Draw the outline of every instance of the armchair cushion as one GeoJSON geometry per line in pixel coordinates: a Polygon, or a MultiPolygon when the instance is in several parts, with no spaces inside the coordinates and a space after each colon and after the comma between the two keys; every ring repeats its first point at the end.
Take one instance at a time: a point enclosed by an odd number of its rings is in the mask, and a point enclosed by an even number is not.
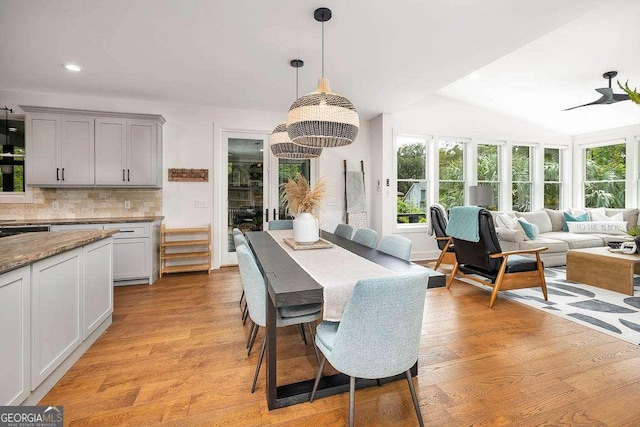
{"type": "Polygon", "coordinates": [[[531,258],[519,255],[510,255],[507,260],[507,264],[506,273],[513,273],[522,272],[533,271],[537,270],[537,264],[536,260],[531,258]]]}

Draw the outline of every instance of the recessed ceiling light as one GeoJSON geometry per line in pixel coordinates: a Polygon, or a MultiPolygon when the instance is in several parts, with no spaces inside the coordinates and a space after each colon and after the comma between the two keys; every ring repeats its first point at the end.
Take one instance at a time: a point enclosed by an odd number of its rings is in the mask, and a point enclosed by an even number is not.
{"type": "Polygon", "coordinates": [[[80,72],[84,70],[79,66],[79,65],[71,63],[66,63],[62,65],[66,70],[73,72],[80,72]]]}
{"type": "Polygon", "coordinates": [[[480,74],[475,72],[474,72],[469,75],[470,80],[471,79],[475,79],[473,80],[480,78],[480,74]]]}

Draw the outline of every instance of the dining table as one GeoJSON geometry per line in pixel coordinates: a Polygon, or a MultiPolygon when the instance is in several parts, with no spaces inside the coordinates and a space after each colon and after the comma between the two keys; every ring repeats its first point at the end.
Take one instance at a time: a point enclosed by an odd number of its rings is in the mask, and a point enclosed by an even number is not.
{"type": "MultiPolygon", "coordinates": [[[[277,310],[282,307],[324,302],[323,320],[339,321],[339,317],[357,280],[361,278],[429,273],[427,289],[445,287],[446,276],[441,273],[338,236],[324,230],[320,230],[320,238],[334,247],[329,249],[306,249],[297,251],[282,241],[293,236],[293,230],[249,231],[246,237],[264,279],[268,296],[266,303],[266,397],[269,410],[280,408],[308,401],[313,387],[314,377],[291,384],[277,385],[277,357],[276,322],[277,310]],[[322,259],[323,265],[318,266],[310,259],[322,259]],[[342,273],[345,269],[351,271],[351,276],[345,278],[342,273]],[[312,250],[314,257],[308,257],[312,250]]],[[[349,377],[343,374],[335,374],[322,377],[317,392],[318,397],[347,392],[349,388],[349,377]]],[[[358,379],[357,389],[405,377],[404,373],[400,376],[381,380],[358,379]]],[[[412,375],[417,375],[417,361],[412,370],[412,375]]]]}

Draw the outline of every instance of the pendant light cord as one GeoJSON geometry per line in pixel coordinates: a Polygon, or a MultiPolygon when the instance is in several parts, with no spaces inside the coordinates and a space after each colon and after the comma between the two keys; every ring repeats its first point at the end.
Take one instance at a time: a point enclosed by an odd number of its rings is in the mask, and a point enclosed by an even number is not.
{"type": "Polygon", "coordinates": [[[298,73],[299,67],[296,67],[296,96],[295,98],[297,101],[298,97],[298,89],[299,85],[298,81],[299,71],[298,73]]]}
{"type": "Polygon", "coordinates": [[[323,79],[324,77],[324,22],[322,22],[322,37],[321,50],[322,62],[321,75],[323,79]]]}

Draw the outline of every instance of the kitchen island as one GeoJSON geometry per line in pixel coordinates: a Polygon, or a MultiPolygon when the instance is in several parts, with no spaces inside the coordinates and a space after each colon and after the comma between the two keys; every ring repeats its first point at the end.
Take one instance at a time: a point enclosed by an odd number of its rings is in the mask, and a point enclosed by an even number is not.
{"type": "Polygon", "coordinates": [[[97,230],[93,231],[79,231],[26,233],[0,239],[0,344],[0,405],[35,405],[111,324],[113,308],[113,236],[119,230],[97,230]]]}

